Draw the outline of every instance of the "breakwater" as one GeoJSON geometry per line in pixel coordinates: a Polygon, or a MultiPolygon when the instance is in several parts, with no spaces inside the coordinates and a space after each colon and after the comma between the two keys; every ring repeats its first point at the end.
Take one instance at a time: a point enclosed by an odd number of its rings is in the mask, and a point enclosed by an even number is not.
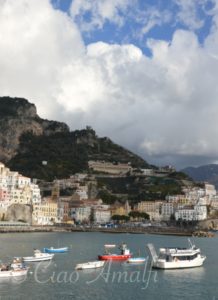
{"type": "Polygon", "coordinates": [[[31,233],[38,232],[94,232],[111,233],[115,233],[119,234],[120,233],[143,234],[154,234],[167,235],[188,236],[192,236],[194,231],[193,229],[186,229],[173,227],[144,227],[146,228],[140,227],[129,227],[109,228],[87,227],[57,226],[38,226],[16,227],[11,227],[3,226],[5,227],[0,227],[0,233],[16,233],[33,232],[31,233]]]}

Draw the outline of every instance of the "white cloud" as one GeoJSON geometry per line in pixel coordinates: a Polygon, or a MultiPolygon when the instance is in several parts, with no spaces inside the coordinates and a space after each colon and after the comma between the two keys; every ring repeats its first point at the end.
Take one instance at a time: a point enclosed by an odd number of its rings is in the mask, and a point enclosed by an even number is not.
{"type": "Polygon", "coordinates": [[[79,32],[77,28],[65,14],[53,9],[49,2],[45,0],[20,0],[14,1],[12,0],[0,1],[0,51],[1,55],[0,60],[0,70],[1,74],[0,85],[1,95],[23,96],[29,99],[40,101],[39,110],[41,114],[46,115],[47,112],[51,112],[54,107],[51,102],[55,100],[60,88],[59,79],[60,70],[73,61],[79,60],[85,51],[85,48],[79,32]]]}
{"type": "Polygon", "coordinates": [[[208,0],[174,0],[174,2],[178,5],[179,9],[179,10],[176,17],[179,22],[181,22],[189,28],[189,29],[194,30],[201,28],[204,24],[204,22],[200,17],[198,11],[198,10],[200,6],[203,10],[208,0]]]}
{"type": "MultiPolygon", "coordinates": [[[[155,163],[156,159],[161,163],[171,158],[173,162],[195,156],[211,158],[217,157],[218,137],[217,117],[218,113],[217,94],[218,61],[215,54],[218,46],[218,31],[216,25],[203,46],[199,44],[195,34],[187,31],[176,30],[171,42],[156,40],[149,40],[148,44],[152,52],[152,57],[146,57],[139,48],[131,44],[124,45],[110,44],[99,42],[85,46],[75,23],[65,14],[53,9],[48,0],[0,0],[0,95],[5,95],[25,97],[36,104],[40,115],[44,117],[64,121],[70,125],[72,129],[82,128],[90,124],[100,136],[108,136],[118,143],[144,156],[150,162],[155,163]]],[[[214,11],[214,21],[216,16],[214,11]]]]}
{"type": "Polygon", "coordinates": [[[89,31],[97,28],[101,29],[106,21],[109,21],[119,26],[123,24],[124,17],[123,15],[126,11],[128,7],[134,5],[134,0],[109,0],[111,1],[105,0],[73,0],[71,7],[71,16],[74,18],[79,18],[78,22],[82,31],[89,31]],[[89,17],[86,15],[89,14],[89,17]]]}

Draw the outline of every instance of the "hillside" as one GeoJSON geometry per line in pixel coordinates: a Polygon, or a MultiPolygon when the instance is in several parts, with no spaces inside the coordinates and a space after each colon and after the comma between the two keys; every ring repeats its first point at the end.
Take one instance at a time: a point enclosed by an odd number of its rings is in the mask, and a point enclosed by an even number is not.
{"type": "Polygon", "coordinates": [[[60,122],[52,121],[45,120],[40,118],[37,114],[35,105],[30,103],[25,99],[20,98],[0,97],[0,161],[6,163],[17,154],[19,146],[19,140],[22,135],[27,132],[31,132],[34,136],[42,136],[40,135],[48,136],[52,134],[60,132],[63,133],[69,132],[69,127],[65,124],[60,122]]]}
{"type": "Polygon", "coordinates": [[[216,164],[208,164],[210,165],[205,165],[197,167],[188,167],[180,171],[182,171],[183,172],[195,180],[195,181],[206,182],[213,184],[218,188],[218,165],[216,164]]]}
{"type": "Polygon", "coordinates": [[[77,172],[88,171],[88,160],[103,160],[111,162],[119,162],[126,163],[131,162],[132,166],[136,168],[141,167],[149,167],[148,163],[138,156],[122,147],[114,143],[108,137],[99,138],[93,129],[89,127],[83,130],[70,131],[68,127],[65,123],[41,119],[37,114],[35,105],[30,103],[26,100],[20,98],[0,97],[0,110],[1,114],[0,125],[0,160],[13,170],[17,170],[24,175],[34,178],[49,180],[56,178],[65,178],[77,172]],[[42,164],[44,160],[48,164],[42,164]]]}
{"type": "Polygon", "coordinates": [[[174,172],[159,176],[144,176],[138,172],[140,168],[157,168],[148,164],[145,160],[124,148],[114,143],[107,137],[98,137],[96,133],[91,127],[81,130],[70,131],[67,125],[61,122],[45,120],[38,116],[35,105],[30,103],[26,99],[3,97],[0,101],[0,160],[8,166],[11,170],[15,170],[26,176],[39,179],[43,181],[52,181],[55,179],[67,178],[71,175],[80,172],[92,173],[88,168],[88,160],[97,160],[115,163],[130,163],[136,171],[135,175],[113,178],[109,175],[96,173],[96,184],[93,193],[101,198],[105,203],[124,202],[127,198],[132,204],[144,200],[152,200],[165,199],[165,195],[181,193],[183,184],[194,185],[184,173],[174,172]]]}

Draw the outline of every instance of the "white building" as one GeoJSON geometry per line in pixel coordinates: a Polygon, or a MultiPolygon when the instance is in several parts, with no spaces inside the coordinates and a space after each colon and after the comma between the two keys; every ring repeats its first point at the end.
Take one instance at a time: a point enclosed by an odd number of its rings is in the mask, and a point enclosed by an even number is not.
{"type": "Polygon", "coordinates": [[[184,207],[180,209],[178,209],[175,213],[175,219],[178,220],[192,221],[196,221],[205,220],[207,217],[207,209],[206,205],[195,205],[193,208],[189,207],[184,207]]]}
{"type": "Polygon", "coordinates": [[[205,195],[208,196],[210,197],[208,198],[213,198],[211,197],[216,196],[216,190],[214,185],[210,184],[205,184],[205,195]]]}
{"type": "Polygon", "coordinates": [[[90,221],[91,210],[91,206],[81,206],[77,207],[71,208],[71,218],[75,220],[77,222],[81,222],[90,221]]]}
{"type": "Polygon", "coordinates": [[[88,198],[88,191],[87,193],[86,187],[81,187],[77,189],[75,193],[79,195],[81,200],[89,199],[88,198]]]}
{"type": "Polygon", "coordinates": [[[171,202],[165,202],[167,203],[163,203],[161,206],[161,213],[162,219],[163,221],[167,221],[171,219],[172,215],[174,215],[175,209],[175,205],[171,202]]]}
{"type": "Polygon", "coordinates": [[[108,205],[100,205],[102,206],[98,206],[94,208],[93,207],[93,212],[94,222],[97,223],[106,223],[110,221],[111,219],[111,211],[109,207],[111,206],[108,205]]]}
{"type": "Polygon", "coordinates": [[[0,217],[5,213],[7,209],[10,205],[15,203],[20,204],[37,204],[41,203],[41,196],[39,187],[35,184],[32,184],[30,178],[23,176],[17,172],[13,172],[8,168],[6,168],[4,164],[0,163],[0,209],[1,207],[0,217]]]}

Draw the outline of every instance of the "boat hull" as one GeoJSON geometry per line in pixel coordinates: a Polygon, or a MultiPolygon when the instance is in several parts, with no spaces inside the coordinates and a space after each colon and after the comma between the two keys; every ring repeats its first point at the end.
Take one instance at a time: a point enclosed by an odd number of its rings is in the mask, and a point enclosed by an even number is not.
{"type": "Polygon", "coordinates": [[[93,262],[89,262],[85,263],[77,264],[75,269],[78,270],[93,269],[99,268],[103,267],[105,262],[103,261],[95,261],[93,262]]]}
{"type": "Polygon", "coordinates": [[[21,270],[12,270],[4,271],[0,271],[0,278],[4,278],[13,277],[23,276],[27,274],[28,270],[29,269],[23,269],[21,270]]]}
{"type": "Polygon", "coordinates": [[[65,248],[46,248],[42,249],[44,250],[44,253],[64,253],[68,251],[68,247],[63,247],[65,248]]]}
{"type": "Polygon", "coordinates": [[[132,255],[130,254],[123,255],[115,254],[106,255],[108,254],[104,255],[99,255],[98,258],[100,260],[112,260],[117,261],[126,260],[132,257],[132,255]]]}
{"type": "Polygon", "coordinates": [[[48,255],[36,257],[32,256],[34,257],[23,257],[23,261],[26,262],[33,262],[46,261],[51,260],[53,258],[54,254],[48,254],[48,255]]]}
{"type": "Polygon", "coordinates": [[[153,268],[162,269],[178,269],[191,268],[198,267],[202,266],[204,261],[206,257],[200,257],[202,258],[197,258],[193,260],[179,261],[167,262],[163,260],[157,260],[155,263],[154,261],[152,266],[153,268]]]}

